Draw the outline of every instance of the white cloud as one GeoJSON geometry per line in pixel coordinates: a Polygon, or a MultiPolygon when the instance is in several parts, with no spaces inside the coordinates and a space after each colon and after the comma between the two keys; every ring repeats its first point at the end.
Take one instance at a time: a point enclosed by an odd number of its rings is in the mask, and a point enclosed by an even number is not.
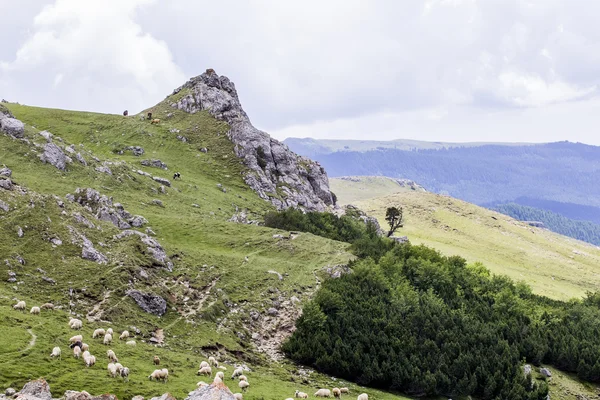
{"type": "Polygon", "coordinates": [[[184,75],[175,63],[166,43],[143,31],[140,25],[133,20],[139,8],[152,4],[153,0],[105,0],[101,1],[57,0],[53,4],[45,6],[34,19],[31,33],[16,53],[14,60],[0,63],[0,70],[5,78],[1,88],[9,91],[7,98],[21,99],[21,92],[34,92],[36,96],[26,99],[33,103],[48,106],[118,112],[123,108],[140,109],[160,100],[172,89],[183,82],[184,75]]]}

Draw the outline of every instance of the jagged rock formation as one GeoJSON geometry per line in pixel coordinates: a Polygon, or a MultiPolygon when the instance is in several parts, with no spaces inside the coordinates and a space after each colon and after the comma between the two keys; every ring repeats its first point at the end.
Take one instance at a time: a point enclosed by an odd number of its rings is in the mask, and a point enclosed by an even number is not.
{"type": "Polygon", "coordinates": [[[234,84],[227,77],[218,75],[211,69],[201,75],[193,78],[182,86],[175,90],[174,95],[186,89],[187,93],[171,106],[189,113],[206,110],[217,119],[227,122],[231,128],[227,135],[235,146],[235,154],[242,159],[250,171],[245,177],[246,183],[264,199],[269,201],[280,209],[291,207],[299,207],[309,210],[323,211],[334,202],[330,191],[328,178],[324,169],[316,162],[293,153],[286,145],[272,138],[266,133],[255,128],[241,106],[234,84]]]}
{"type": "Polygon", "coordinates": [[[24,124],[19,120],[14,117],[6,107],[0,105],[0,130],[13,137],[18,138],[22,138],[24,134],[24,124]]]}
{"type": "Polygon", "coordinates": [[[162,247],[158,241],[144,233],[138,231],[132,230],[125,230],[117,235],[113,237],[116,241],[130,236],[138,236],[143,244],[146,245],[146,249],[148,253],[152,258],[154,263],[159,266],[165,268],[169,271],[172,271],[173,264],[162,247]]]}
{"type": "Polygon", "coordinates": [[[163,316],[166,311],[167,304],[165,300],[161,297],[155,294],[151,293],[145,293],[138,290],[130,290],[125,293],[134,300],[139,307],[146,312],[159,316],[163,316]]]}
{"type": "Polygon", "coordinates": [[[206,386],[200,388],[192,392],[188,396],[185,400],[235,400],[233,394],[225,384],[221,383],[213,383],[213,384],[206,386]]]}

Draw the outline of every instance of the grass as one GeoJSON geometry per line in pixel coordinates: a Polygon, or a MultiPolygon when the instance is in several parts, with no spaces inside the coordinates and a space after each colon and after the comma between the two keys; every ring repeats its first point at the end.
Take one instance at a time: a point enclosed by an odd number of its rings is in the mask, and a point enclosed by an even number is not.
{"type": "Polygon", "coordinates": [[[405,189],[381,197],[369,198],[361,193],[385,193],[385,186],[378,180],[373,183],[374,189],[368,189],[369,181],[356,182],[337,180],[332,180],[332,185],[340,203],[352,203],[376,217],[384,225],[385,209],[390,206],[403,206],[405,224],[395,235],[405,235],[415,244],[425,244],[440,250],[447,255],[459,254],[471,262],[481,262],[494,273],[507,275],[517,281],[526,281],[535,292],[552,298],[564,300],[585,295],[586,291],[600,291],[600,250],[595,246],[542,229],[532,227],[504,215],[451,197],[405,189]]]}
{"type": "MultiPolygon", "coordinates": [[[[278,240],[272,236],[282,232],[254,225],[227,222],[236,210],[247,210],[251,219],[257,219],[273,207],[258,197],[242,180],[245,168],[233,152],[233,146],[226,136],[228,126],[203,112],[190,115],[170,108],[171,98],[151,109],[161,123],[155,126],[137,116],[112,115],[48,109],[6,104],[12,113],[26,124],[27,143],[0,134],[0,162],[13,169],[13,181],[24,190],[0,191],[0,199],[12,206],[9,212],[0,211],[0,387],[19,387],[38,376],[47,379],[56,398],[66,390],[85,390],[93,394],[110,392],[125,400],[137,394],[152,397],[167,392],[183,399],[200,378],[195,375],[200,361],[214,354],[224,363],[249,365],[251,387],[245,399],[271,399],[291,397],[296,389],[312,393],[320,386],[341,384],[315,372],[307,382],[298,382],[298,367],[288,362],[275,363],[256,350],[250,336],[262,327],[251,322],[249,312],[255,310],[265,319],[267,309],[296,295],[303,304],[316,289],[316,277],[326,265],[345,263],[352,258],[346,244],[303,233],[293,240],[278,240]],[[96,220],[87,209],[66,200],[64,195],[86,187],[95,188],[123,205],[131,214],[144,216],[152,230],[175,264],[172,272],[156,267],[137,238],[112,239],[120,231],[109,223],[96,220]],[[120,362],[132,370],[129,383],[107,377],[104,345],[90,337],[95,328],[111,326],[117,331],[138,328],[137,347],[129,347],[117,339],[110,347],[118,354],[120,362]],[[64,172],[40,161],[38,157],[45,141],[38,133],[48,129],[59,146],[73,145],[87,161],[87,167],[74,160],[64,172]],[[83,337],[99,360],[91,369],[72,357],[66,344],[72,334],[66,323],[72,314],[84,319],[83,337]],[[162,318],[145,313],[124,293],[131,288],[157,293],[168,300],[168,311],[162,318]],[[81,247],[71,242],[73,229],[89,238],[111,261],[105,266],[81,259],[81,247]],[[62,309],[35,316],[11,309],[17,299],[27,301],[28,308],[50,301],[62,309]],[[151,356],[158,354],[171,375],[167,385],[146,379],[154,369],[151,356]],[[137,169],[171,180],[173,185],[163,193],[158,183],[137,173],[137,169]],[[140,165],[142,159],[159,159],[168,165],[168,171],[140,165]],[[153,346],[148,341],[158,328],[165,332],[164,346],[153,346]],[[129,151],[120,152],[128,146],[142,146],[146,153],[137,158],[129,151]],[[63,349],[63,360],[53,360],[48,356],[55,345],[63,349]],[[93,229],[76,221],[78,213],[94,223],[93,229]],[[94,170],[105,163],[113,171],[110,175],[94,170]],[[7,283],[8,271],[17,273],[17,283],[7,283]],[[174,171],[181,172],[182,180],[172,181],[174,171]],[[54,237],[63,241],[59,247],[50,242],[54,237]],[[42,277],[54,278],[56,284],[47,283],[42,277]],[[25,232],[22,238],[17,236],[17,226],[25,232]],[[187,144],[177,139],[176,135],[186,136],[187,144]],[[25,266],[16,261],[19,256],[26,260],[25,266]],[[283,274],[282,281],[269,270],[283,274]],[[152,203],[157,198],[164,207],[152,203]]],[[[400,395],[350,386],[354,395],[365,390],[374,399],[402,399],[400,395]]]]}

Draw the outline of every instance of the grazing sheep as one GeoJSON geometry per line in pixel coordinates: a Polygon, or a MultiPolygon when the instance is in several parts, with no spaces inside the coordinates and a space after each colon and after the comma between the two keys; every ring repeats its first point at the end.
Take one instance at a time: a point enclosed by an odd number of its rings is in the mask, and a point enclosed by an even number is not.
{"type": "Polygon", "coordinates": [[[40,307],[36,306],[35,306],[31,308],[30,313],[35,315],[39,315],[41,310],[40,311],[40,307]]]}
{"type": "Polygon", "coordinates": [[[209,357],[208,361],[211,366],[218,367],[218,363],[216,359],[215,358],[211,356],[212,357],[209,357]]]}
{"type": "Polygon", "coordinates": [[[159,365],[160,363],[160,358],[158,356],[154,356],[153,359],[154,366],[155,365],[159,365]]]}
{"type": "Polygon", "coordinates": [[[148,112],[147,114],[147,118],[148,120],[152,120],[152,112],[148,112]]]}
{"type": "Polygon", "coordinates": [[[222,379],[217,376],[216,375],[213,381],[213,384],[218,385],[216,384],[221,384],[223,383],[222,379]]]}
{"type": "Polygon", "coordinates": [[[247,381],[241,381],[237,384],[244,393],[250,385],[247,381]]]}
{"type": "Polygon", "coordinates": [[[349,394],[349,389],[346,387],[342,387],[341,389],[340,387],[340,392],[343,394],[349,394]]]}
{"type": "Polygon", "coordinates": [[[216,373],[216,377],[220,378],[223,382],[224,378],[224,373],[221,371],[220,371],[216,373]]]}
{"type": "Polygon", "coordinates": [[[332,393],[334,397],[335,398],[340,398],[341,396],[341,392],[339,388],[334,388],[332,389],[332,393]]]}
{"type": "Polygon", "coordinates": [[[207,383],[203,381],[199,381],[197,384],[197,387],[201,387],[208,386],[208,384],[207,383]]]}
{"type": "Polygon", "coordinates": [[[128,331],[126,330],[122,332],[119,338],[121,340],[123,340],[129,338],[129,336],[130,336],[128,331]]]}
{"type": "Polygon", "coordinates": [[[106,330],[106,334],[114,335],[113,334],[113,329],[111,328],[109,328],[106,330]]]}
{"type": "Polygon", "coordinates": [[[211,366],[205,361],[202,361],[200,364],[199,369],[206,367],[207,367],[211,366]]]}
{"type": "Polygon", "coordinates": [[[174,173],[173,178],[173,180],[179,179],[181,178],[181,174],[179,172],[175,172],[177,173],[174,173]]]}
{"type": "Polygon", "coordinates": [[[92,337],[95,338],[97,338],[101,336],[104,336],[106,332],[105,331],[103,328],[99,328],[99,329],[94,330],[92,337]]]}
{"type": "Polygon", "coordinates": [[[243,396],[242,393],[234,393],[233,395],[236,400],[243,400],[243,396]]]}
{"type": "Polygon", "coordinates": [[[243,374],[243,369],[240,367],[239,367],[235,369],[231,377],[232,380],[239,376],[243,374]]]}
{"type": "Polygon", "coordinates": [[[69,325],[71,329],[78,330],[82,328],[82,321],[78,319],[72,319],[69,324],[69,325]]]}
{"type": "Polygon", "coordinates": [[[134,340],[129,340],[131,341],[127,341],[126,344],[126,345],[131,346],[136,346],[136,341],[134,340]]]}
{"type": "Polygon", "coordinates": [[[162,380],[165,384],[168,380],[168,370],[166,369],[162,369],[158,370],[158,369],[154,371],[153,372],[149,377],[150,380],[162,380]]]}
{"type": "Polygon", "coordinates": [[[112,335],[108,333],[106,333],[103,340],[103,344],[108,345],[112,342],[112,335]]]}
{"type": "Polygon", "coordinates": [[[26,308],[26,304],[25,301],[18,301],[13,307],[13,309],[22,311],[24,312],[26,308]]]}
{"type": "Polygon", "coordinates": [[[79,346],[75,346],[73,349],[74,357],[76,358],[80,358],[81,354],[81,348],[79,346]]]}
{"type": "Polygon", "coordinates": [[[116,365],[113,363],[109,363],[107,367],[108,372],[111,377],[116,377],[118,373],[116,365]]]}
{"type": "Polygon", "coordinates": [[[54,347],[50,356],[51,357],[56,357],[60,359],[61,357],[61,351],[60,347],[56,346],[58,347],[54,347]]]}
{"type": "Polygon", "coordinates": [[[203,367],[198,370],[197,374],[200,375],[205,375],[209,376],[212,375],[212,370],[210,366],[206,366],[208,367],[203,367]]]}
{"type": "Polygon", "coordinates": [[[81,343],[83,344],[80,346],[82,350],[82,351],[86,351],[89,350],[89,345],[85,343],[81,343]]]}
{"type": "Polygon", "coordinates": [[[152,119],[151,122],[151,124],[158,124],[160,123],[160,119],[152,119]]]}
{"type": "Polygon", "coordinates": [[[70,343],[82,342],[83,338],[82,335],[76,335],[72,337],[69,340],[70,343]]]}
{"type": "Polygon", "coordinates": [[[111,349],[107,351],[107,356],[109,360],[115,363],[119,362],[118,361],[118,359],[115,353],[112,349],[111,349]]]}
{"type": "Polygon", "coordinates": [[[116,364],[115,362],[115,366],[117,370],[117,373],[120,373],[123,368],[124,368],[123,365],[117,362],[116,364]]]}
{"type": "Polygon", "coordinates": [[[308,398],[308,394],[307,393],[296,390],[295,393],[295,397],[298,398],[302,398],[306,399],[308,398]]]}
{"type": "Polygon", "coordinates": [[[87,351],[83,351],[82,356],[82,357],[84,360],[88,357],[92,355],[91,354],[90,352],[86,350],[87,351]]]}
{"type": "Polygon", "coordinates": [[[90,357],[84,358],[85,363],[87,367],[91,367],[91,366],[95,365],[96,361],[96,357],[92,355],[88,356],[90,357]]]}
{"type": "Polygon", "coordinates": [[[128,381],[129,372],[130,372],[129,368],[127,367],[123,367],[120,372],[120,374],[124,381],[128,381]]]}
{"type": "Polygon", "coordinates": [[[82,348],[83,347],[83,343],[80,341],[78,341],[73,343],[69,346],[72,350],[75,346],[76,347],[82,348]]]}
{"type": "Polygon", "coordinates": [[[316,397],[331,397],[331,391],[328,389],[320,389],[313,395],[316,397]]]}
{"type": "Polygon", "coordinates": [[[44,309],[50,310],[54,310],[54,304],[50,303],[46,303],[42,305],[41,308],[44,309]]]}
{"type": "Polygon", "coordinates": [[[360,394],[357,398],[357,400],[368,400],[368,395],[365,393],[360,394]]]}
{"type": "Polygon", "coordinates": [[[246,376],[245,375],[241,375],[237,378],[241,381],[246,381],[248,380],[246,376]]]}

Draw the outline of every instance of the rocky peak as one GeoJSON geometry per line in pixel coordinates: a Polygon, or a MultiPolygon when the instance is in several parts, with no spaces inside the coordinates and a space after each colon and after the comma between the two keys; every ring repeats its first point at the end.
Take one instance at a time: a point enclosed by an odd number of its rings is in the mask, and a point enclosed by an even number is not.
{"type": "Polygon", "coordinates": [[[250,171],[244,178],[247,184],[264,199],[269,201],[278,208],[299,207],[308,210],[324,211],[328,206],[333,205],[333,198],[329,188],[329,182],[325,170],[316,162],[293,153],[286,145],[272,138],[265,132],[259,130],[252,125],[239,100],[235,86],[226,76],[220,76],[210,69],[201,75],[193,78],[172,93],[177,94],[183,90],[186,94],[170,106],[189,113],[206,110],[217,119],[227,122],[231,128],[227,135],[234,144],[236,155],[242,159],[250,171]]]}

